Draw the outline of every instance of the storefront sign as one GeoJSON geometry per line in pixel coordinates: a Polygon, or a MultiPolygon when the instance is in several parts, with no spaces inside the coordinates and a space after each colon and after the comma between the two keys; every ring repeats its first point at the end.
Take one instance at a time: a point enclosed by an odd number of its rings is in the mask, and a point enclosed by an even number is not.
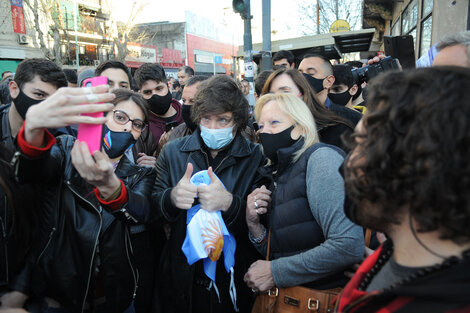
{"type": "Polygon", "coordinates": [[[128,53],[125,59],[127,62],[150,63],[157,63],[157,47],[148,45],[142,45],[134,43],[127,43],[128,53]]]}
{"type": "Polygon", "coordinates": [[[26,34],[24,17],[23,8],[23,1],[21,0],[10,0],[11,2],[11,8],[13,27],[14,32],[17,33],[26,34]]]}

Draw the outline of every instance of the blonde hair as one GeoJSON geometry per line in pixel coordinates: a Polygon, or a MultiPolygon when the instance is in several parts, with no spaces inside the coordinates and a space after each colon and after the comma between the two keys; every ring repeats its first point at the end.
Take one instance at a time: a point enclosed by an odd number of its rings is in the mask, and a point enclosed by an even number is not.
{"type": "Polygon", "coordinates": [[[307,149],[319,142],[319,138],[314,118],[308,106],[300,99],[291,94],[283,93],[278,94],[266,94],[259,98],[256,104],[255,111],[255,117],[256,121],[260,120],[262,110],[265,104],[272,101],[276,102],[281,110],[289,116],[295,125],[300,127],[304,139],[304,143],[301,149],[298,150],[294,155],[293,162],[296,162],[307,149]]]}

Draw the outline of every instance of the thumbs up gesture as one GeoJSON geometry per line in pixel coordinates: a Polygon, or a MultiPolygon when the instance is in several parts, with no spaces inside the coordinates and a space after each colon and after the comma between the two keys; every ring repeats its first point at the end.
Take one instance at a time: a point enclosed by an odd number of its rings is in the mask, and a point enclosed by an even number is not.
{"type": "Polygon", "coordinates": [[[227,211],[231,205],[233,197],[231,193],[226,190],[220,180],[215,176],[213,172],[212,167],[209,167],[208,174],[211,180],[211,184],[207,186],[205,185],[198,185],[197,189],[199,200],[202,209],[210,212],[222,210],[223,211],[227,211]]]}
{"type": "Polygon", "coordinates": [[[184,175],[180,180],[177,185],[173,188],[170,195],[172,204],[178,208],[186,210],[190,209],[193,205],[194,199],[197,195],[197,187],[190,182],[190,180],[193,170],[193,165],[188,162],[186,171],[184,175]]]}

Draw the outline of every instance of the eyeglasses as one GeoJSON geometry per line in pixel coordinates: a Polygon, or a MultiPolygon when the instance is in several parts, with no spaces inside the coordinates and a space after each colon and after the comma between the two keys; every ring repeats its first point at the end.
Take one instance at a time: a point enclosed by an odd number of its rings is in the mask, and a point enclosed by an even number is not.
{"type": "Polygon", "coordinates": [[[132,122],[132,128],[137,131],[144,131],[146,127],[146,123],[143,121],[139,119],[130,119],[130,117],[125,112],[117,110],[113,110],[113,118],[115,122],[121,125],[125,125],[126,124],[130,121],[132,122]]]}

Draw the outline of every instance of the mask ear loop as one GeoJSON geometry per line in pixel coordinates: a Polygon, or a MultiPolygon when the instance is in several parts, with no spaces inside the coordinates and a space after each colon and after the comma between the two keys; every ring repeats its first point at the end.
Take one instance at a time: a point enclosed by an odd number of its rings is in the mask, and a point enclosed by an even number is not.
{"type": "Polygon", "coordinates": [[[433,255],[442,259],[447,259],[447,257],[437,253],[433,251],[429,248],[421,241],[417,235],[416,231],[413,225],[412,220],[411,208],[410,206],[409,213],[409,225],[413,235],[417,242],[427,251],[433,255]]]}

